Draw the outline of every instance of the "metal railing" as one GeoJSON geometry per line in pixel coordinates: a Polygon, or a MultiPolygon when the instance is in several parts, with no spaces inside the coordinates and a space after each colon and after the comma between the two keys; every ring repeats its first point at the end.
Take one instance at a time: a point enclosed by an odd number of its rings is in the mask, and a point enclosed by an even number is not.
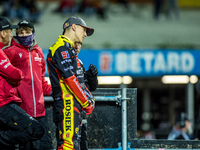
{"type": "MultiPolygon", "coordinates": [[[[136,134],[137,132],[137,89],[135,88],[100,88],[93,92],[92,93],[97,103],[107,103],[116,103],[114,104],[121,108],[116,111],[121,110],[121,120],[121,131],[116,131],[121,133],[121,137],[122,149],[123,150],[127,149],[127,142],[130,142],[132,147],[135,149],[157,149],[161,148],[168,149],[200,149],[200,143],[199,141],[189,140],[191,141],[185,140],[176,140],[158,139],[154,140],[138,139],[136,134]]],[[[50,97],[45,97],[45,101],[50,103],[54,100],[50,97]]],[[[95,148],[99,149],[103,149],[103,147],[99,145],[95,148]]],[[[95,109],[99,107],[96,103],[96,107],[95,109]]],[[[94,118],[89,118],[89,120],[91,119],[92,120],[94,118]]],[[[97,116],[99,112],[97,110],[97,116]]],[[[117,143],[116,145],[113,147],[117,147],[117,143]]],[[[90,123],[87,125],[90,126],[90,123]]],[[[105,128],[102,130],[106,130],[105,128]]]]}
{"type": "MultiPolygon", "coordinates": [[[[127,102],[136,105],[136,101],[137,89],[135,88],[98,88],[96,91],[92,92],[96,102],[115,102],[116,104],[117,105],[121,107],[121,126],[122,140],[122,148],[125,150],[127,146],[127,102]]],[[[129,135],[129,139],[135,139],[136,137],[136,131],[137,128],[136,123],[132,126],[134,126],[134,130],[133,130],[135,133],[130,136],[129,135]]],[[[53,98],[51,97],[45,97],[45,102],[53,102],[53,98]]],[[[136,109],[131,116],[134,116],[134,120],[131,121],[134,121],[136,120],[137,113],[136,109]]],[[[95,106],[98,107],[98,106],[99,105],[95,106]]]]}

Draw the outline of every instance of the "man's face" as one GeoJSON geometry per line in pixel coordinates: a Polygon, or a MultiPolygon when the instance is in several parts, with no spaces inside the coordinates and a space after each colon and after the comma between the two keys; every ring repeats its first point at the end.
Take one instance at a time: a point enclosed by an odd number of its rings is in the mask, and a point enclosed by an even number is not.
{"type": "Polygon", "coordinates": [[[75,51],[77,54],[78,55],[80,51],[81,47],[82,44],[79,42],[75,42],[74,47],[75,51]]]}
{"type": "Polygon", "coordinates": [[[76,25],[76,33],[75,37],[77,38],[74,40],[80,43],[82,43],[84,39],[87,35],[86,30],[87,32],[87,29],[79,25],[76,25]]]}
{"type": "Polygon", "coordinates": [[[6,46],[10,44],[9,43],[13,35],[12,33],[12,29],[3,30],[5,31],[4,45],[6,46]]]}

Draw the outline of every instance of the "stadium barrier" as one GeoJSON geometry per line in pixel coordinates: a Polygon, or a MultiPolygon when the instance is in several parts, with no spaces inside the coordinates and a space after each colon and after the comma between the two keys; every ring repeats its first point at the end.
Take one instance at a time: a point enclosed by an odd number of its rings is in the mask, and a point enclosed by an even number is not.
{"type": "MultiPolygon", "coordinates": [[[[102,149],[120,149],[124,150],[127,149],[127,143],[130,143],[132,149],[177,149],[200,149],[200,142],[193,140],[188,141],[186,140],[176,140],[158,139],[154,140],[138,139],[137,136],[137,88],[98,88],[96,91],[92,92],[96,102],[95,108],[92,114],[88,116],[87,120],[88,124],[88,133],[89,149],[97,150],[102,149]],[[119,143],[122,143],[121,147],[118,147],[119,143]]],[[[46,109],[48,122],[50,126],[52,134],[54,148],[56,148],[55,127],[53,122],[52,111],[53,101],[52,97],[45,97],[46,109]]]]}

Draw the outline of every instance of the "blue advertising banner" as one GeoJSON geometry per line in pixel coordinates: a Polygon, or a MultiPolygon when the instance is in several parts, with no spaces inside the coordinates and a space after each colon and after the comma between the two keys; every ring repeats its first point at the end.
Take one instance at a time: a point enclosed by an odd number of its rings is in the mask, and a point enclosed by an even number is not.
{"type": "MultiPolygon", "coordinates": [[[[98,76],[103,76],[107,75],[112,76],[117,75],[122,76],[127,75],[135,77],[157,77],[165,75],[195,75],[200,76],[200,50],[107,50],[81,50],[79,57],[83,63],[87,71],[89,64],[93,64],[97,66],[99,72],[98,76]]],[[[44,52],[45,59],[48,51],[44,49],[44,52]]],[[[45,76],[48,76],[47,70],[45,76]]]]}

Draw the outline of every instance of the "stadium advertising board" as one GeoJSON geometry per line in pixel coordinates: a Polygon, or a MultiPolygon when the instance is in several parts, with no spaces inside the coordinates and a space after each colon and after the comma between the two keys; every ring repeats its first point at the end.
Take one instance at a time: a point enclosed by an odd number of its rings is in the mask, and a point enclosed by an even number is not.
{"type": "MultiPolygon", "coordinates": [[[[111,75],[109,76],[118,75],[122,75],[120,76],[129,75],[135,77],[157,77],[165,75],[200,75],[200,60],[199,62],[200,54],[200,50],[81,50],[79,56],[85,67],[86,71],[91,63],[97,66],[100,76],[111,75]]],[[[43,51],[46,59],[47,50],[43,51]]],[[[45,76],[48,76],[47,70],[45,76]]]]}

